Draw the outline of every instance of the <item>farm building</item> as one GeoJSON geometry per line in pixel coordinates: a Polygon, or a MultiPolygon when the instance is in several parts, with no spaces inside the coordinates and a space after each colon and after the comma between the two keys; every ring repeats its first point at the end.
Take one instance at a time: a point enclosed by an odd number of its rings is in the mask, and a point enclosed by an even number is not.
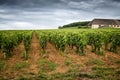
{"type": "Polygon", "coordinates": [[[120,20],[114,19],[94,19],[87,25],[90,26],[92,28],[100,28],[107,27],[120,28],[120,20]]]}

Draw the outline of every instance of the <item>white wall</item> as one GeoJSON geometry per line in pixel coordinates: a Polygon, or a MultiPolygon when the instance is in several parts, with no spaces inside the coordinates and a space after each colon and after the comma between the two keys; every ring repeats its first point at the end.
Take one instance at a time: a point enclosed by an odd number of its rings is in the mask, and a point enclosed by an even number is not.
{"type": "Polygon", "coordinates": [[[116,28],[120,28],[120,24],[119,27],[117,26],[118,27],[113,27],[116,28]]]}
{"type": "MultiPolygon", "coordinates": [[[[96,24],[93,24],[91,28],[99,28],[100,26],[96,24]]],[[[118,28],[120,28],[120,24],[119,27],[116,26],[118,25],[108,25],[109,27],[118,28]]],[[[105,25],[100,25],[103,26],[105,25]]]]}
{"type": "Polygon", "coordinates": [[[95,25],[92,25],[92,28],[99,28],[99,25],[95,24],[97,25],[93,24],[95,25]]]}

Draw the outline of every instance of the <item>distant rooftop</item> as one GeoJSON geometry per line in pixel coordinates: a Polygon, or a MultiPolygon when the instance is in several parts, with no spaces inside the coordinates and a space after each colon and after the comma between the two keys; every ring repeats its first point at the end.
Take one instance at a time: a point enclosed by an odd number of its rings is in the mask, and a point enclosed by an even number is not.
{"type": "Polygon", "coordinates": [[[93,24],[97,24],[102,25],[102,24],[107,25],[120,25],[120,19],[92,19],[94,20],[90,22],[89,25],[93,24]]]}

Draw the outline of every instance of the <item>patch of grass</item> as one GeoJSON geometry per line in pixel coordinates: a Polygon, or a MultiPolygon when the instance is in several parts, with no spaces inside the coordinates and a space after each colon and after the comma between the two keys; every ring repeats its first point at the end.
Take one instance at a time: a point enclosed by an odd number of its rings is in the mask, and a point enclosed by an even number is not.
{"type": "Polygon", "coordinates": [[[63,52],[64,51],[60,51],[60,55],[64,57],[67,57],[67,55],[65,51],[63,52]]]}
{"type": "Polygon", "coordinates": [[[79,73],[75,76],[82,78],[93,78],[95,77],[87,73],[79,73]]]}
{"type": "Polygon", "coordinates": [[[21,53],[21,58],[24,58],[26,61],[28,59],[28,55],[24,49],[21,53]]]}
{"type": "Polygon", "coordinates": [[[19,80],[29,80],[26,78],[19,78],[19,80]]]}
{"type": "Polygon", "coordinates": [[[115,61],[115,63],[120,65],[120,60],[116,60],[118,61],[115,61]]]}
{"type": "Polygon", "coordinates": [[[96,51],[95,53],[98,55],[103,56],[104,55],[103,51],[96,51]]]}
{"type": "Polygon", "coordinates": [[[102,70],[100,71],[104,70],[102,71],[110,70],[114,70],[114,68],[110,68],[104,67],[93,67],[92,70],[102,70]]]}
{"type": "Polygon", "coordinates": [[[0,71],[4,70],[6,68],[6,64],[5,61],[0,61],[0,71]]]}
{"type": "Polygon", "coordinates": [[[42,54],[46,54],[46,53],[45,49],[42,49],[41,52],[42,54]]]}
{"type": "Polygon", "coordinates": [[[92,59],[85,64],[87,65],[98,65],[99,66],[104,65],[103,61],[99,59],[92,59]]]}
{"type": "Polygon", "coordinates": [[[120,70],[119,70],[115,72],[117,73],[115,74],[119,74],[120,76],[120,70]]]}
{"type": "Polygon", "coordinates": [[[87,73],[73,72],[67,72],[65,73],[59,73],[53,74],[50,76],[50,80],[81,80],[85,78],[95,78],[93,76],[87,73]]]}
{"type": "Polygon", "coordinates": [[[28,63],[24,62],[19,62],[15,64],[14,64],[13,68],[14,70],[18,70],[24,68],[28,66],[28,63]]]}
{"type": "Polygon", "coordinates": [[[1,74],[0,76],[0,80],[4,80],[3,76],[1,74]]]}
{"type": "Polygon", "coordinates": [[[47,72],[52,71],[56,69],[57,64],[54,63],[49,61],[46,59],[40,59],[38,63],[39,64],[40,72],[42,71],[43,72],[47,72]]]}
{"type": "Polygon", "coordinates": [[[64,63],[67,67],[68,66],[71,64],[71,60],[69,58],[65,60],[64,63]]]}
{"type": "Polygon", "coordinates": [[[41,73],[34,79],[37,80],[48,80],[49,75],[48,77],[46,74],[42,73],[41,73]]]}
{"type": "Polygon", "coordinates": [[[116,68],[112,68],[102,67],[93,67],[92,69],[94,72],[93,76],[98,77],[102,77],[103,78],[111,76],[114,76],[116,72],[115,69],[116,68]]]}
{"type": "Polygon", "coordinates": [[[52,74],[49,78],[49,80],[74,80],[75,74],[75,73],[70,72],[72,73],[67,72],[69,73],[56,73],[52,74]]]}
{"type": "Polygon", "coordinates": [[[77,72],[81,70],[81,65],[79,64],[75,64],[70,66],[69,67],[68,72],[77,72]]]}
{"type": "Polygon", "coordinates": [[[49,76],[47,74],[40,72],[42,73],[40,73],[36,75],[37,74],[33,75],[29,74],[25,74],[25,76],[21,76],[15,79],[16,80],[49,80],[49,76]]]}
{"type": "Polygon", "coordinates": [[[81,69],[81,65],[79,64],[73,64],[71,65],[70,63],[69,68],[69,70],[65,73],[56,73],[52,74],[49,76],[49,80],[74,80],[77,75],[77,74],[80,70],[81,69]]]}

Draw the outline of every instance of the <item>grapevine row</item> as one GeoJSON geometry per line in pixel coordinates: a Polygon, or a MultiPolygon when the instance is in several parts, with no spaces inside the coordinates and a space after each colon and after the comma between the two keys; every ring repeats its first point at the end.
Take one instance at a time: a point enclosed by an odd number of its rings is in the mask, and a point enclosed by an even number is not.
{"type": "Polygon", "coordinates": [[[0,48],[2,51],[4,55],[4,58],[6,58],[10,56],[11,56],[12,53],[14,48],[19,45],[23,40],[24,43],[26,52],[28,52],[30,44],[31,39],[31,35],[32,33],[30,30],[29,32],[25,31],[1,31],[0,34],[0,48]]]}
{"type": "Polygon", "coordinates": [[[86,30],[82,29],[84,30],[73,30],[75,31],[67,30],[56,30],[40,31],[36,31],[37,33],[37,35],[39,39],[40,45],[41,45],[43,50],[45,51],[45,49],[47,45],[48,41],[49,42],[55,46],[55,48],[63,52],[65,52],[66,46],[68,46],[72,48],[75,47],[76,51],[76,53],[81,54],[85,54],[85,49],[88,45],[89,46],[91,47],[91,51],[96,53],[99,54],[103,54],[103,51],[107,50],[110,51],[117,53],[118,52],[118,48],[120,45],[120,34],[119,30],[115,29],[108,29],[110,30],[104,29],[100,29],[94,30],[90,29],[86,30]]]}

